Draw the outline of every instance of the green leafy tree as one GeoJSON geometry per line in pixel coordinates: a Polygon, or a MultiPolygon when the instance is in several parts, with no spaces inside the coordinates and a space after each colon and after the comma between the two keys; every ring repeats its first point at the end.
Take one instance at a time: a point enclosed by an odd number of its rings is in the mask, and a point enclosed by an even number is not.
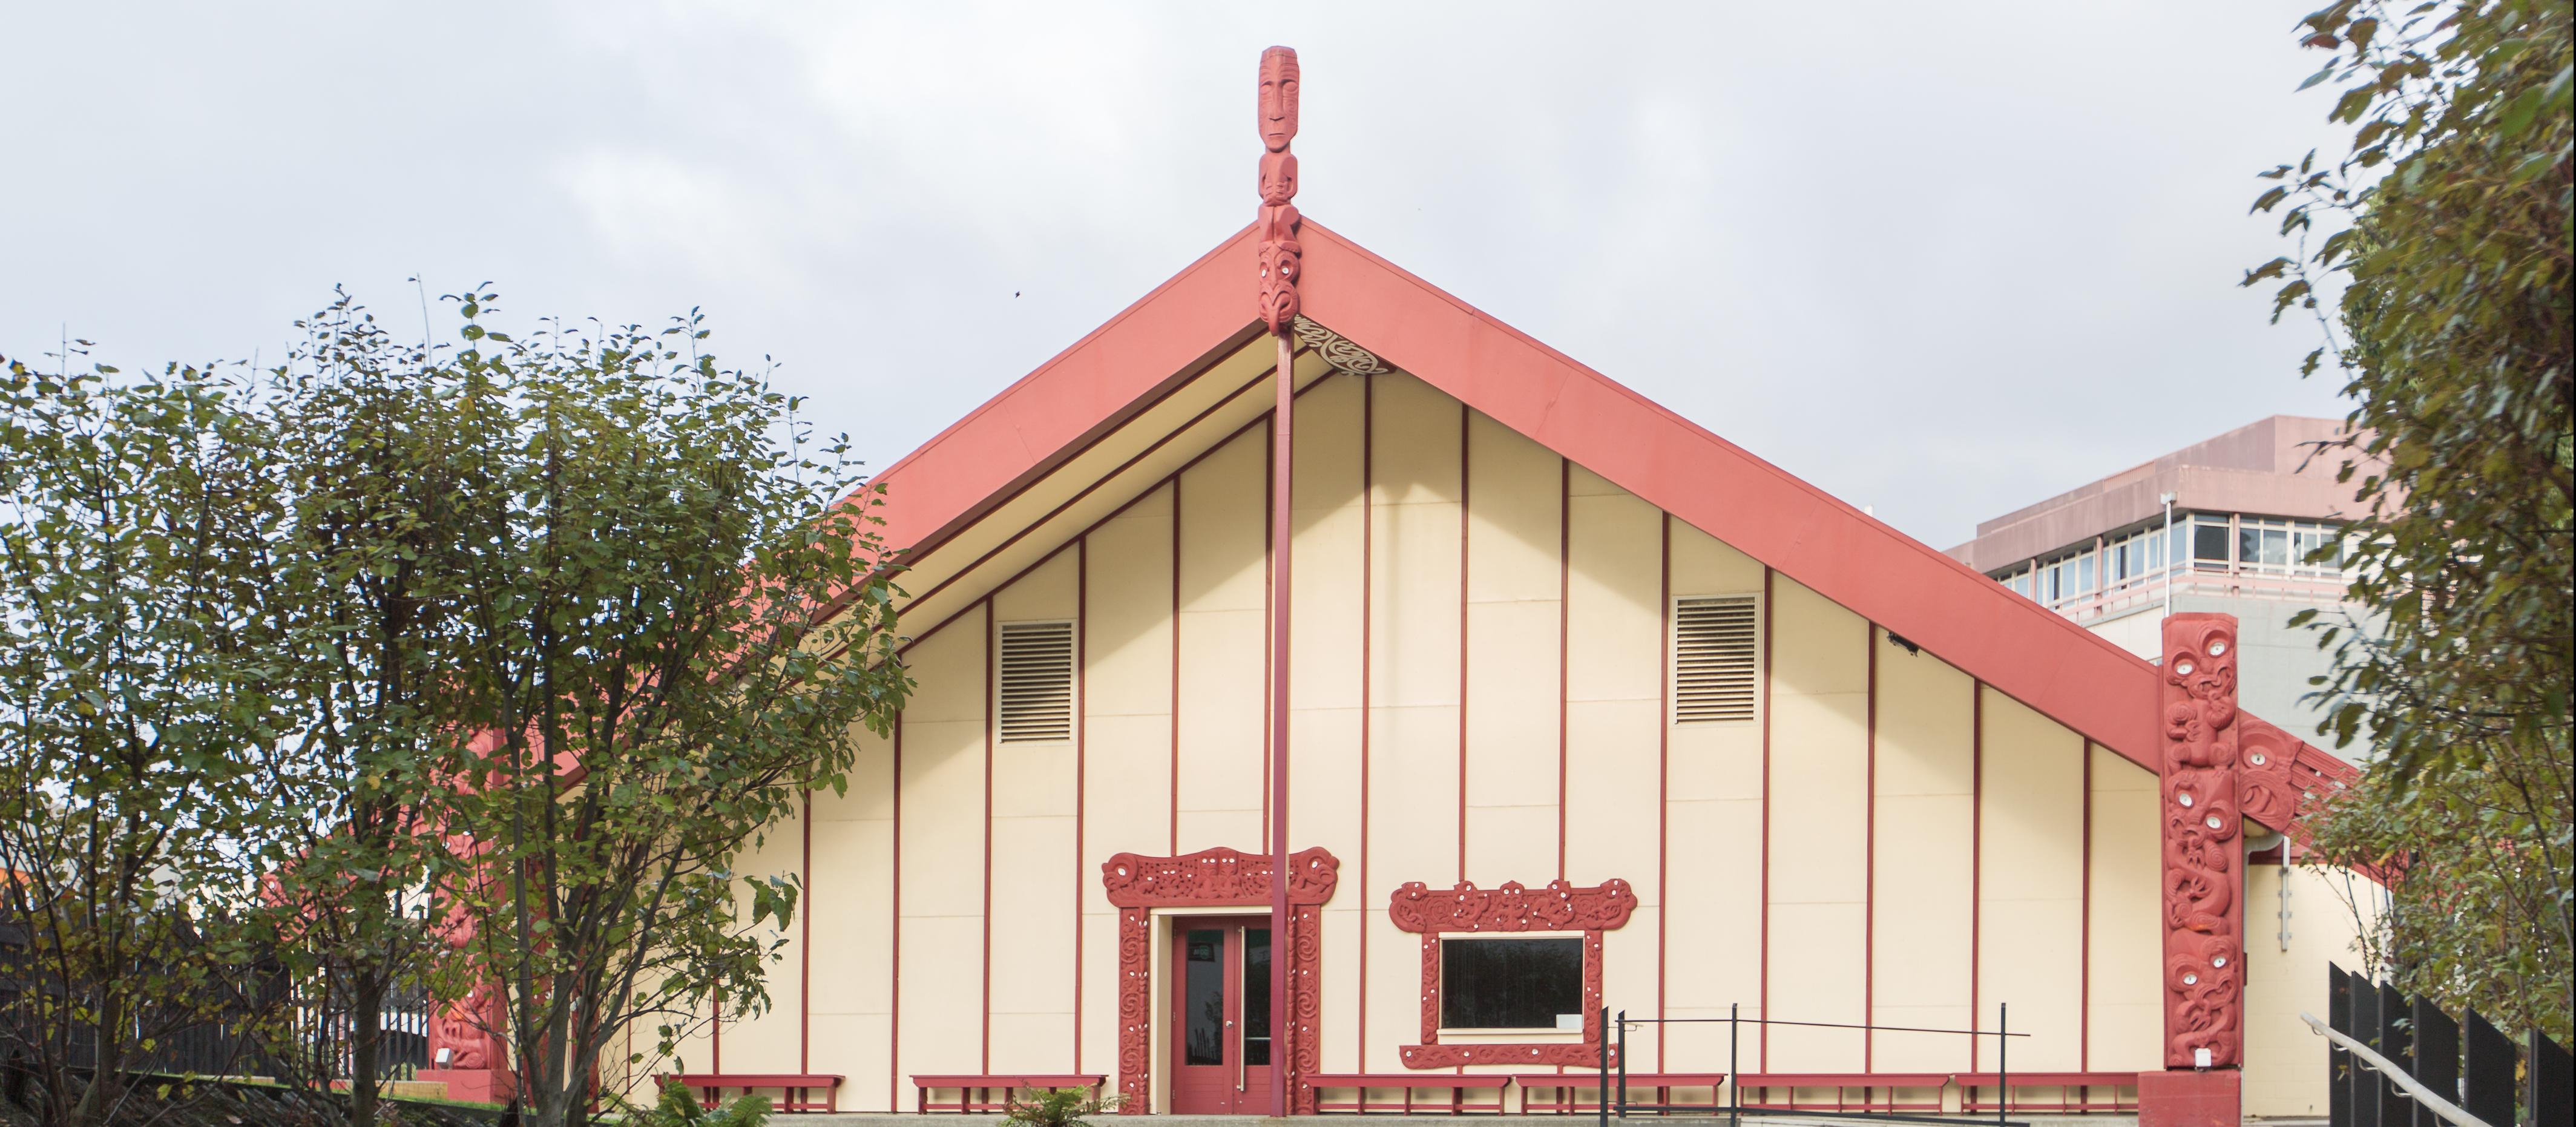
{"type": "Polygon", "coordinates": [[[67,362],[51,375],[8,359],[0,376],[0,922],[16,930],[0,968],[0,1039],[38,1081],[31,1096],[48,1124],[107,1124],[152,1101],[156,1086],[133,1084],[175,1031],[218,1018],[213,1004],[241,952],[205,932],[220,921],[197,891],[223,887],[228,853],[258,821],[247,754],[281,726],[284,708],[270,688],[270,632],[250,609],[273,562],[268,545],[281,515],[261,481],[270,435],[233,408],[238,381],[194,367],[121,380],[111,367],[72,373],[67,362]]]}
{"type": "Polygon", "coordinates": [[[535,1124],[582,1123],[597,1069],[632,1026],[649,1030],[658,1056],[716,1003],[738,1013],[764,1008],[763,965],[777,954],[759,925],[788,921],[799,891],[790,880],[743,875],[739,857],[815,788],[842,788],[861,725],[885,733],[910,684],[893,658],[894,602],[869,488],[860,490],[844,439],[813,450],[793,419],[794,404],[756,375],[723,368],[699,352],[708,333],[694,314],[665,329],[554,326],[522,340],[485,329],[494,294],[460,298],[468,348],[457,356],[450,414],[465,529],[456,607],[464,639],[450,669],[460,731],[480,734],[450,751],[456,786],[440,802],[455,873],[441,890],[471,932],[470,967],[503,987],[498,1019],[535,1124]]]}
{"type": "Polygon", "coordinates": [[[272,535],[273,573],[256,593],[281,693],[290,700],[294,722],[254,777],[265,819],[255,847],[238,855],[265,894],[252,913],[266,924],[305,1009],[347,1015],[347,1021],[272,1028],[274,1067],[321,1091],[346,1076],[348,1122],[376,1123],[388,1001],[399,993],[419,1006],[431,945],[427,890],[438,852],[439,755],[451,741],[441,715],[458,634],[460,447],[447,430],[455,383],[428,344],[400,344],[344,293],[332,305],[297,325],[307,334],[287,362],[257,377],[257,417],[277,435],[264,482],[283,516],[272,535]]]}
{"type": "Polygon", "coordinates": [[[2568,4],[2449,0],[2406,7],[2346,0],[2307,16],[2298,33],[2332,58],[2304,85],[2339,84],[2330,122],[2353,130],[2345,157],[2276,167],[2255,209],[2275,211],[2300,250],[2248,272],[2245,285],[2277,282],[2275,312],[2312,311],[2327,335],[2306,371],[2334,362],[2356,402],[2347,439],[2329,445],[2366,511],[2346,529],[2353,601],[2368,611],[2371,628],[2320,622],[2338,668],[2318,688],[2339,743],[2366,736],[2382,756],[2358,788],[2329,802],[2314,823],[2324,859],[2337,864],[2381,864],[2391,876],[2389,907],[2369,936],[2375,958],[2407,988],[2566,1040],[2570,1036],[2571,896],[2571,634],[2571,487],[2571,379],[2576,377],[2571,301],[2571,19],[2568,4]]]}

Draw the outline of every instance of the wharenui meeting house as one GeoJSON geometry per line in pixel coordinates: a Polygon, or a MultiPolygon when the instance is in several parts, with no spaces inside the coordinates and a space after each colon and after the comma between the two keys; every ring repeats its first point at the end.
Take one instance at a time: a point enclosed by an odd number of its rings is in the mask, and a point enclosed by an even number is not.
{"type": "Polygon", "coordinates": [[[1297,56],[1277,48],[1262,56],[1257,220],[881,474],[888,541],[907,550],[904,660],[918,685],[890,739],[869,736],[847,788],[770,833],[753,867],[799,874],[809,893],[769,979],[770,1011],[721,1023],[683,1048],[694,1078],[850,1112],[989,1111],[1010,1089],[1093,1084],[1124,1099],[1121,1114],[1590,1110],[1609,1053],[1637,1101],[1917,1112],[2111,1112],[2172,1124],[2325,1113],[2325,1044],[2301,1023],[2357,929],[2343,899],[2364,877],[2298,866],[2305,803],[2354,779],[2355,769],[2237,705],[2232,618],[2171,616],[2159,660],[2132,654],[1476,309],[1296,210],[1297,56]]]}

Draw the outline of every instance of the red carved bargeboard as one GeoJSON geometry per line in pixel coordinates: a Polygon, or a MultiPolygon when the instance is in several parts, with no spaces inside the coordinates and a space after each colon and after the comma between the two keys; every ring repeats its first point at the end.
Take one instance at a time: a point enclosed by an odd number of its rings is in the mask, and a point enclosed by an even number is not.
{"type": "MultiPolygon", "coordinates": [[[[1151,1112],[1151,910],[1161,906],[1261,906],[1269,903],[1272,860],[1266,856],[1219,847],[1180,857],[1148,857],[1130,853],[1115,854],[1102,865],[1105,896],[1121,910],[1119,925],[1118,1065],[1123,1114],[1151,1112]]],[[[1278,944],[1288,951],[1289,1020],[1276,1032],[1285,1042],[1282,1058],[1290,1063],[1289,1090],[1293,1113],[1313,1114],[1314,1092],[1304,1079],[1319,1070],[1320,907],[1329,900],[1337,884],[1338,859],[1320,846],[1290,855],[1288,935],[1278,944]]]]}
{"type": "Polygon", "coordinates": [[[1488,891],[1465,881],[1437,893],[1418,881],[1404,884],[1390,895],[1389,916],[1398,929],[1422,935],[1421,1044],[1401,1047],[1400,1057],[1408,1068],[1427,1069],[1473,1064],[1599,1065],[1604,1032],[1601,1025],[1603,931],[1623,927],[1639,902],[1628,882],[1614,878],[1594,887],[1576,887],[1559,880],[1535,891],[1516,881],[1488,891]],[[1440,936],[1444,933],[1526,932],[1530,931],[1580,931],[1584,933],[1582,981],[1584,1025],[1581,1041],[1531,1044],[1440,1044],[1440,936]]]}
{"type": "MultiPolygon", "coordinates": [[[[2241,1064],[2242,970],[2241,778],[2235,618],[2222,613],[2175,614],[2164,621],[2162,672],[2163,767],[2161,784],[2166,1063],[2168,1068],[2233,1067],[2241,1064]]],[[[2286,798],[2269,790],[2268,780],[2253,793],[2268,805],[2286,798]]],[[[2267,762],[2278,757],[2278,748],[2266,753],[2267,762]]]]}

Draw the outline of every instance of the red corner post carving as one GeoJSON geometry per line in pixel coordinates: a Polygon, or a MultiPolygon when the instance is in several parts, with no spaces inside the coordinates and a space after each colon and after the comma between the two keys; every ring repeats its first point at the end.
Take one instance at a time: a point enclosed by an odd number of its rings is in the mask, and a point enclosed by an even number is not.
{"type": "Polygon", "coordinates": [[[2161,848],[2166,1071],[2140,1076],[2140,1127],[2235,1127],[2240,1117],[2243,990],[2241,792],[2245,782],[2240,757],[2236,619],[2223,613],[2174,614],[2164,621],[2159,704],[2163,731],[2161,848]]]}

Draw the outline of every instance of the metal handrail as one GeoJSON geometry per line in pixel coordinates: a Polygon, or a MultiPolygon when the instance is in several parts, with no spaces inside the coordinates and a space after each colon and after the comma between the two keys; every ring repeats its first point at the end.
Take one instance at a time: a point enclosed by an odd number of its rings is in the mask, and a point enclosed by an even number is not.
{"type": "Polygon", "coordinates": [[[2298,1015],[2312,1030],[2352,1053],[2373,1070],[2384,1076],[2410,1097],[2456,1127],[2497,1127],[2469,1113],[2427,1088],[2408,1073],[2358,1039],[2335,1029],[2309,1013],[2303,1012],[2298,1015]]]}

